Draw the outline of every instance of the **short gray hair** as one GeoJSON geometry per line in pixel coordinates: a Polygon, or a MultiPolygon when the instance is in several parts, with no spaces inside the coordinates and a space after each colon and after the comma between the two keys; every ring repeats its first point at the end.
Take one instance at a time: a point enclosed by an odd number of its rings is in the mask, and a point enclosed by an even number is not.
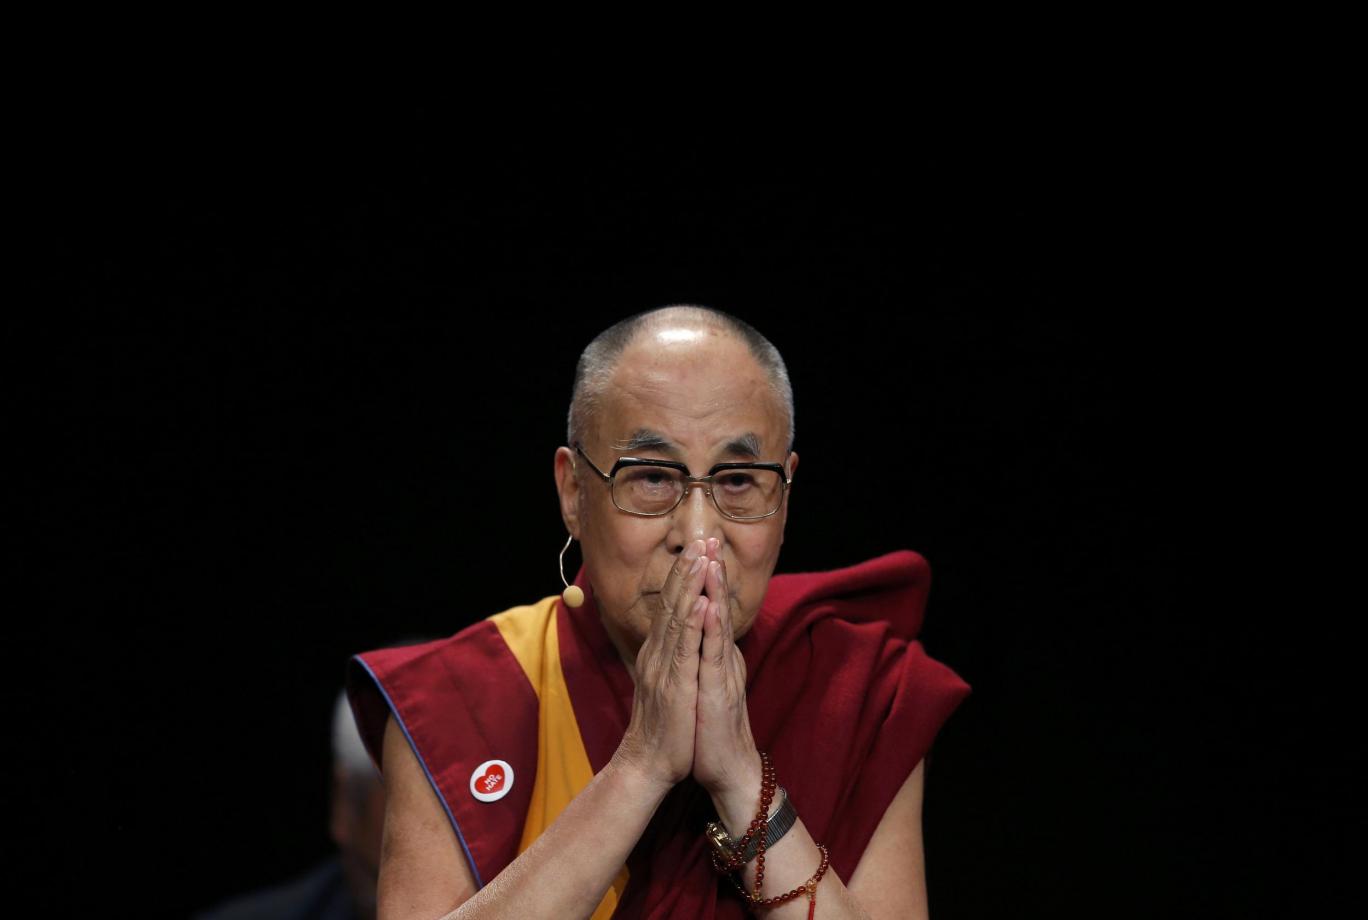
{"type": "Polygon", "coordinates": [[[623,351],[641,335],[672,320],[680,320],[723,330],[743,343],[768,375],[771,386],[787,415],[786,450],[792,450],[795,434],[795,418],[793,392],[786,366],[777,348],[757,330],[745,321],[723,311],[697,304],[674,304],[640,312],[616,323],[596,336],[583,351],[577,363],[567,424],[567,444],[572,445],[581,440],[602,404],[603,396],[623,351]]]}
{"type": "Polygon", "coordinates": [[[376,769],[364,745],[355,722],[346,691],[342,690],[335,699],[332,726],[332,750],[334,764],[340,767],[346,772],[361,777],[369,777],[377,775],[376,769]]]}

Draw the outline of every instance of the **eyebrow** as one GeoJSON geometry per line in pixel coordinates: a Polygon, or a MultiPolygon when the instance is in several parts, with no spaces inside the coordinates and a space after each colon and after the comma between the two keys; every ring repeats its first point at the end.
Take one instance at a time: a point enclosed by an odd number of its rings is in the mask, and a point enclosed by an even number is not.
{"type": "MultiPolygon", "coordinates": [[[[615,451],[628,452],[655,450],[672,455],[677,458],[683,453],[681,449],[660,432],[645,428],[640,428],[633,432],[628,438],[617,441],[612,446],[615,451]]],[[[746,432],[730,441],[722,447],[722,454],[730,456],[760,459],[762,446],[759,436],[753,432],[746,432]]]]}
{"type": "Polygon", "coordinates": [[[746,456],[759,460],[762,447],[759,437],[753,432],[747,432],[726,444],[723,449],[724,454],[732,456],[746,456]]]}
{"type": "Polygon", "coordinates": [[[633,432],[628,438],[619,440],[613,443],[612,447],[615,451],[630,452],[645,450],[655,450],[678,455],[680,452],[678,447],[661,433],[645,428],[640,428],[633,432]]]}

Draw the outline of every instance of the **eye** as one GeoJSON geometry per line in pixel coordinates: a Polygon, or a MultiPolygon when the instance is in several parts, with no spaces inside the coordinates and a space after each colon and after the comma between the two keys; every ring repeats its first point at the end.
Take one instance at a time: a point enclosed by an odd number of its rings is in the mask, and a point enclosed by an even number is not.
{"type": "Polygon", "coordinates": [[[620,472],[619,479],[626,486],[641,491],[654,491],[673,490],[676,485],[677,474],[672,469],[660,467],[639,466],[629,468],[620,472]]]}
{"type": "Polygon", "coordinates": [[[731,493],[744,491],[755,485],[755,478],[752,472],[737,470],[720,474],[717,481],[722,488],[731,493]]]}

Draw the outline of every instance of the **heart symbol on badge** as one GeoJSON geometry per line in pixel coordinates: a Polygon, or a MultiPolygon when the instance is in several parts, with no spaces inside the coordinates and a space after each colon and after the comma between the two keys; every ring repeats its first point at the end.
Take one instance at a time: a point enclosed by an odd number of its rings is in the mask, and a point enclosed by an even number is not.
{"type": "Polygon", "coordinates": [[[494,764],[487,768],[484,774],[479,780],[477,784],[481,791],[487,794],[492,793],[502,786],[505,778],[505,774],[501,766],[494,764]]]}
{"type": "Polygon", "coordinates": [[[504,797],[513,785],[514,773],[512,767],[505,761],[495,759],[487,761],[479,765],[473,772],[470,779],[470,790],[473,797],[482,802],[494,802],[504,797]]]}

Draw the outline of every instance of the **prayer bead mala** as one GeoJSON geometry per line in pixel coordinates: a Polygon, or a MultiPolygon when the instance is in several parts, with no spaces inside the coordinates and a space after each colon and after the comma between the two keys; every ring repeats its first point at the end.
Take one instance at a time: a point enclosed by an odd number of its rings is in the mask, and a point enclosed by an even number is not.
{"type": "Polygon", "coordinates": [[[761,897],[765,868],[768,815],[777,785],[774,768],[765,752],[760,752],[762,764],[762,783],[759,809],[744,835],[735,845],[730,858],[723,860],[714,852],[713,865],[718,872],[727,874],[752,911],[760,907],[770,908],[779,906],[804,894],[808,896],[810,904],[808,918],[813,920],[815,914],[816,888],[829,866],[829,852],[823,844],[816,844],[821,854],[821,861],[814,875],[802,885],[783,894],[768,898],[761,897]],[[744,855],[747,847],[757,834],[756,871],[754,891],[750,893],[733,873],[743,869],[746,861],[744,855]]]}

